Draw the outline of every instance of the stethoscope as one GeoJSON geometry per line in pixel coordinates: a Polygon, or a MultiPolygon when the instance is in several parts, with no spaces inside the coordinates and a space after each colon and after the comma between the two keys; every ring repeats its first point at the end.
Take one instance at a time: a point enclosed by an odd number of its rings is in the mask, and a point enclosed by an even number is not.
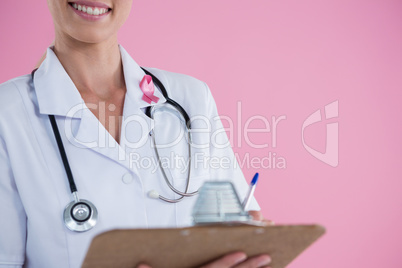
{"type": "MultiPolygon", "coordinates": [[[[66,227],[72,231],[79,232],[84,232],[90,230],[96,225],[98,218],[98,212],[96,206],[88,200],[82,199],[79,198],[78,192],[69,163],[57,124],[54,115],[48,115],[62,160],[68,180],[70,189],[73,199],[64,209],[63,217],[66,227]]],[[[166,105],[175,109],[182,117],[184,119],[187,135],[189,158],[189,165],[185,190],[184,192],[178,190],[171,184],[161,163],[161,159],[156,145],[155,134],[153,130],[149,133],[152,138],[154,150],[165,181],[168,186],[172,191],[181,196],[172,200],[161,195],[155,190],[151,190],[148,194],[149,197],[162,200],[171,203],[176,203],[181,201],[185,197],[190,197],[198,194],[198,191],[188,192],[190,180],[191,166],[191,146],[192,142],[191,131],[191,124],[190,119],[187,113],[180,104],[169,98],[166,89],[160,80],[150,72],[141,67],[141,68],[146,74],[151,76],[154,83],[160,90],[167,101],[162,104],[147,107],[145,114],[153,120],[155,113],[161,105],[166,105]]],[[[36,69],[31,72],[33,80],[36,69]]]]}

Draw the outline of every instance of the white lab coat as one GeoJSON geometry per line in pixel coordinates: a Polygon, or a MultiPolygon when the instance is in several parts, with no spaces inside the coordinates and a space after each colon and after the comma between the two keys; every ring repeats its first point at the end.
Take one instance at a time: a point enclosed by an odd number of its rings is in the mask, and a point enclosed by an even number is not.
{"type": "MultiPolygon", "coordinates": [[[[167,130],[159,138],[168,137],[178,129],[169,125],[169,119],[156,122],[145,115],[144,109],[150,105],[142,99],[142,93],[139,84],[145,73],[120,45],[127,92],[124,103],[123,117],[126,122],[122,129],[120,146],[116,143],[86,106],[76,88],[51,48],[47,49],[47,57],[35,74],[33,81],[30,74],[13,79],[0,86],[0,267],[80,267],[92,238],[99,233],[116,228],[142,228],[179,227],[191,225],[191,209],[197,197],[186,198],[181,202],[172,204],[148,197],[147,193],[154,189],[164,196],[170,198],[178,197],[166,185],[160,168],[148,167],[150,159],[156,159],[148,132],[157,124],[167,130]],[[72,232],[65,227],[62,215],[67,204],[73,200],[65,172],[48,116],[54,113],[58,125],[78,190],[80,198],[87,199],[96,205],[99,215],[98,223],[93,229],[82,233],[72,232]],[[141,163],[139,159],[148,159],[141,163]]],[[[202,129],[192,135],[195,144],[211,144],[211,137],[221,145],[228,141],[220,120],[216,120],[217,110],[209,89],[205,83],[186,75],[148,68],[165,85],[170,98],[181,104],[190,116],[207,116],[209,123],[202,119],[193,120],[193,129],[202,129]]],[[[198,164],[192,163],[190,191],[197,190],[205,180],[232,180],[241,198],[245,196],[248,186],[239,167],[235,165],[236,161],[231,147],[204,146],[204,148],[193,148],[192,155],[198,153],[198,164]],[[208,157],[227,158],[232,162],[220,169],[200,162],[208,157]]],[[[187,173],[168,165],[168,176],[177,189],[184,190],[187,173]]],[[[187,157],[187,147],[179,144],[173,149],[162,149],[163,152],[181,154],[187,157]]],[[[157,89],[155,95],[159,97],[158,105],[167,101],[157,89]]],[[[258,204],[253,199],[250,209],[259,210],[258,204]]]]}

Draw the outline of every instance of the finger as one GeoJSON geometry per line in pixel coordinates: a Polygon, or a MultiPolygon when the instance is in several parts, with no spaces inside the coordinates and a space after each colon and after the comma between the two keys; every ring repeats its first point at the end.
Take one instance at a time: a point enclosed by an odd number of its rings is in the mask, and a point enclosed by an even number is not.
{"type": "Polygon", "coordinates": [[[275,225],[274,221],[265,219],[264,218],[261,212],[259,211],[248,211],[248,213],[252,216],[254,221],[261,221],[265,223],[267,225],[275,225]]]}
{"type": "Polygon", "coordinates": [[[259,211],[248,211],[249,215],[251,215],[253,218],[253,220],[258,221],[262,221],[264,218],[261,212],[259,211]]]}
{"type": "Polygon", "coordinates": [[[151,266],[144,264],[140,264],[136,267],[139,268],[153,268],[151,266]]]}
{"type": "Polygon", "coordinates": [[[271,263],[271,258],[267,255],[261,255],[253,257],[252,257],[234,267],[237,268],[253,268],[262,267],[267,265],[271,263]]]}
{"type": "Polygon", "coordinates": [[[268,225],[275,225],[275,222],[271,220],[263,219],[262,221],[268,225]]]}
{"type": "Polygon", "coordinates": [[[201,267],[202,268],[228,268],[240,263],[246,260],[247,259],[247,255],[245,253],[241,252],[234,252],[236,253],[231,253],[224,256],[208,264],[201,267]]]}

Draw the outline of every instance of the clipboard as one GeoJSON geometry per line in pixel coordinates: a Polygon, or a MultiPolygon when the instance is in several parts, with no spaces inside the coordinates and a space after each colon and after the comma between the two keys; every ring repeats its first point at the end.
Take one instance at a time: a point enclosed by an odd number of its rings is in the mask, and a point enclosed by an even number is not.
{"type": "Polygon", "coordinates": [[[310,245],[325,233],[325,228],[319,225],[282,225],[261,227],[245,225],[232,226],[222,225],[214,225],[212,226],[197,226],[185,228],[169,229],[133,229],[108,231],[97,236],[93,239],[88,251],[82,267],[86,268],[99,267],[134,268],[140,263],[145,263],[154,268],[166,267],[179,268],[198,267],[231,252],[238,251],[243,251],[249,256],[261,254],[269,254],[272,259],[271,268],[281,268],[285,267],[310,245]]]}

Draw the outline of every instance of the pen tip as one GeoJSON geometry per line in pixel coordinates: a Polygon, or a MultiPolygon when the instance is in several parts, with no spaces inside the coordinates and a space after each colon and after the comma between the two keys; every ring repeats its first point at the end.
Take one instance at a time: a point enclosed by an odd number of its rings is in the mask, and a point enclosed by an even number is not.
{"type": "Polygon", "coordinates": [[[259,173],[257,172],[254,176],[251,183],[252,185],[257,183],[258,177],[259,177],[259,173]]]}

